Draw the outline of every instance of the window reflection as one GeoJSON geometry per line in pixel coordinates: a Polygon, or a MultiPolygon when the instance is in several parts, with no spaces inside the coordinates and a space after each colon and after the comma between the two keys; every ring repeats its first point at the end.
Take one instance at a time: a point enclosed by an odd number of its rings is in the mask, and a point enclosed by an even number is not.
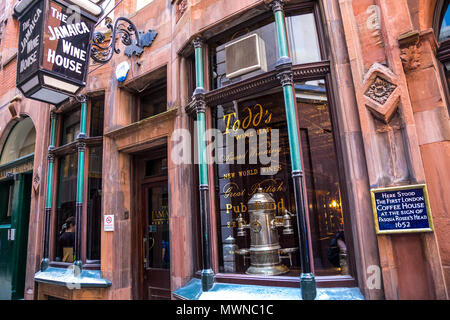
{"type": "Polygon", "coordinates": [[[36,132],[31,118],[28,117],[16,124],[9,135],[5,144],[2,151],[0,159],[0,165],[13,161],[21,157],[25,156],[34,152],[36,135],[36,132]]]}
{"type": "Polygon", "coordinates": [[[100,246],[101,224],[101,207],[102,185],[102,153],[103,149],[102,146],[89,148],[88,198],[87,205],[88,210],[87,223],[87,259],[87,263],[94,262],[98,262],[100,259],[100,246]]]}
{"type": "Polygon", "coordinates": [[[158,158],[160,159],[149,160],[145,162],[145,177],[150,177],[154,176],[163,175],[163,174],[167,175],[167,168],[168,170],[167,162],[167,158],[158,158]]]}
{"type": "Polygon", "coordinates": [[[169,221],[168,198],[168,188],[166,184],[162,186],[155,186],[147,189],[147,197],[148,223],[148,268],[155,268],[170,269],[170,257],[169,234],[169,221]]]}
{"type": "Polygon", "coordinates": [[[448,40],[450,39],[450,7],[448,3],[447,6],[446,12],[443,18],[440,31],[439,37],[439,41],[443,41],[448,40]]]}
{"type": "Polygon", "coordinates": [[[104,114],[104,96],[100,96],[100,97],[92,99],[91,104],[91,119],[90,136],[93,137],[102,136],[103,134],[103,130],[104,124],[103,126],[104,114]]]}
{"type": "Polygon", "coordinates": [[[308,198],[311,238],[316,274],[320,275],[337,274],[347,271],[341,269],[346,261],[339,262],[339,254],[345,250],[344,246],[336,248],[338,241],[337,237],[343,238],[343,229],[344,225],[337,159],[334,143],[334,138],[325,86],[325,82],[321,80],[295,83],[295,88],[299,119],[304,170],[308,198]]]}
{"type": "Polygon", "coordinates": [[[447,80],[448,88],[450,88],[450,61],[446,66],[446,76],[447,80]]]}
{"type": "Polygon", "coordinates": [[[69,143],[74,141],[77,137],[80,131],[80,122],[81,110],[79,109],[74,112],[68,113],[62,116],[62,136],[60,145],[68,144],[69,143]]]}
{"type": "Polygon", "coordinates": [[[75,217],[76,203],[77,172],[78,168],[78,161],[77,154],[73,153],[60,158],[58,178],[58,186],[57,207],[56,211],[57,229],[56,236],[57,240],[56,251],[56,261],[69,262],[73,262],[73,256],[68,258],[64,251],[64,247],[68,246],[65,242],[61,241],[61,237],[67,230],[69,226],[68,219],[75,217]]]}
{"type": "MultiPolygon", "coordinates": [[[[213,89],[224,87],[275,69],[278,58],[278,47],[276,29],[275,23],[271,20],[267,20],[253,27],[240,30],[218,43],[215,48],[212,48],[212,83],[213,89]],[[232,55],[228,56],[229,61],[226,61],[226,54],[228,46],[241,46],[242,50],[235,50],[232,55]],[[241,75],[235,76],[230,75],[230,69],[241,75]],[[257,65],[257,56],[259,56],[259,67],[248,68],[251,66],[257,65]],[[254,39],[253,35],[257,36],[258,40],[254,39]],[[259,46],[253,44],[258,41],[259,46]],[[258,47],[257,51],[254,47],[258,47]]],[[[289,41],[289,48],[291,57],[293,64],[302,64],[321,61],[321,57],[319,41],[316,26],[315,18],[313,13],[297,15],[286,17],[286,28],[289,41]]]]}
{"type": "Polygon", "coordinates": [[[287,35],[289,40],[289,46],[292,62],[294,65],[321,61],[321,56],[319,43],[314,14],[312,13],[287,17],[286,22],[287,35]]]}
{"type": "Polygon", "coordinates": [[[158,114],[166,111],[167,107],[167,88],[164,80],[164,83],[160,87],[153,90],[146,94],[141,94],[139,98],[140,108],[140,113],[139,120],[141,120],[158,114]]]}
{"type": "Polygon", "coordinates": [[[12,212],[12,206],[14,187],[14,181],[12,180],[8,180],[10,181],[5,181],[0,184],[0,223],[9,223],[11,218],[12,212]]]}

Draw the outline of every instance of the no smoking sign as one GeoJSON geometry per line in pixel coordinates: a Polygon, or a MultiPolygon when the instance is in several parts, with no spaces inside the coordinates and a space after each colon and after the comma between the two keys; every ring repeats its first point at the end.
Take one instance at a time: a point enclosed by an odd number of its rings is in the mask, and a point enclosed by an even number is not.
{"type": "Polygon", "coordinates": [[[114,215],[104,215],[104,231],[114,231],[114,215]]]}

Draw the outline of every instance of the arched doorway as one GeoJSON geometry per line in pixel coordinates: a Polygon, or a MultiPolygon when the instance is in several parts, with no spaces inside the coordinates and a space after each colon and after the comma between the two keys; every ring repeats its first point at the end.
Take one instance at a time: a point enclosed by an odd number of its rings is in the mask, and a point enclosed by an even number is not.
{"type": "Polygon", "coordinates": [[[33,164],[36,135],[35,128],[30,118],[26,117],[13,126],[3,146],[0,147],[0,266],[0,300],[23,299],[26,267],[29,216],[31,197],[33,164]]]}

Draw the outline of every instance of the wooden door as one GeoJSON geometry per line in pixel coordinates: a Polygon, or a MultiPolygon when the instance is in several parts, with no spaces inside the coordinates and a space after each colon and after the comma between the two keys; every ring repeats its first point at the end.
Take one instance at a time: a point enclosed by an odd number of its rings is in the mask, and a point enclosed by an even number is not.
{"type": "Polygon", "coordinates": [[[22,174],[17,174],[14,180],[8,180],[0,182],[0,300],[23,299],[24,295],[27,252],[29,219],[31,197],[32,181],[32,173],[22,174]]]}
{"type": "Polygon", "coordinates": [[[169,197],[168,192],[167,171],[161,170],[161,163],[166,163],[166,158],[153,160],[144,160],[144,170],[141,172],[145,175],[141,181],[140,190],[141,208],[140,212],[141,216],[141,221],[142,253],[143,268],[142,285],[143,288],[142,293],[144,299],[154,299],[158,300],[171,298],[170,283],[170,250],[169,227],[169,210],[168,203],[169,197]],[[150,166],[158,166],[158,170],[153,170],[150,166]]]}

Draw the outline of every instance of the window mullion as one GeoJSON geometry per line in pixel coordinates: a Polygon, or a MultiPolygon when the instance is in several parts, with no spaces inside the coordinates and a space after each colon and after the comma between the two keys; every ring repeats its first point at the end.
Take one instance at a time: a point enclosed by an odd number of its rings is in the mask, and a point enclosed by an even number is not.
{"type": "Polygon", "coordinates": [[[86,133],[87,111],[87,105],[86,100],[84,100],[81,107],[80,128],[80,132],[77,138],[78,158],[77,184],[76,205],[75,218],[76,228],[74,254],[75,259],[74,264],[74,273],[79,276],[81,274],[82,268],[81,248],[82,242],[82,215],[84,204],[83,206],[84,187],[83,189],[84,181],[85,155],[86,149],[86,133]]]}

